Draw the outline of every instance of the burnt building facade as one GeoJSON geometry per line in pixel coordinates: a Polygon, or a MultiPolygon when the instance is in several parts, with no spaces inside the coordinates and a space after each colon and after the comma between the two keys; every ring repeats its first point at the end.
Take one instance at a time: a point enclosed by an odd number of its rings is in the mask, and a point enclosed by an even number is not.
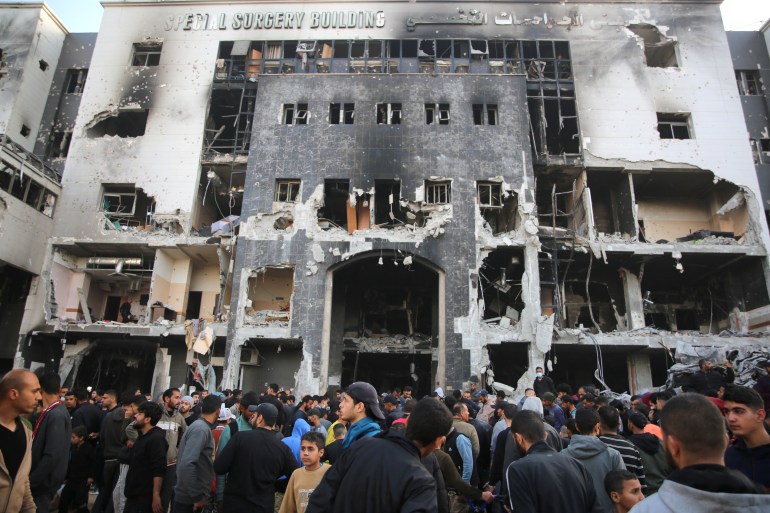
{"type": "Polygon", "coordinates": [[[70,384],[160,389],[172,385],[260,389],[269,381],[313,393],[364,378],[380,389],[410,384],[420,393],[492,379],[508,390],[530,383],[537,365],[544,365],[555,380],[578,384],[601,380],[617,392],[661,385],[675,352],[703,346],[713,350],[766,351],[770,341],[761,333],[768,316],[767,228],[718,3],[666,2],[583,4],[508,2],[267,3],[269,2],[107,1],[66,155],[62,190],[44,271],[49,286],[38,289],[38,323],[21,337],[19,363],[28,364],[47,354],[70,384]]]}

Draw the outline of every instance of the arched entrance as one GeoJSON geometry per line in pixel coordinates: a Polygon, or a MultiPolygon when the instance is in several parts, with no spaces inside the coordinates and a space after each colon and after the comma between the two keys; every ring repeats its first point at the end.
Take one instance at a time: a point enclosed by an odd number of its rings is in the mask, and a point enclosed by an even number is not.
{"type": "Polygon", "coordinates": [[[344,386],[356,380],[369,381],[379,392],[395,387],[413,386],[415,398],[430,393],[438,381],[443,387],[445,372],[445,327],[444,272],[431,262],[416,256],[389,250],[384,253],[377,250],[358,255],[331,268],[326,277],[322,357],[321,390],[331,386],[344,386]]]}

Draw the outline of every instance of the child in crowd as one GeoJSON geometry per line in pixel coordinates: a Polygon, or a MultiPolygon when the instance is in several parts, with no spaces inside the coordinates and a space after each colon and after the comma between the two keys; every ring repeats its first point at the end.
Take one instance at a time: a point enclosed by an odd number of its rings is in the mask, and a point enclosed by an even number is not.
{"type": "Polygon", "coordinates": [[[330,465],[322,463],[325,447],[324,436],[317,432],[312,431],[304,434],[301,438],[300,452],[301,462],[304,466],[294,471],[289,480],[279,513],[304,513],[309,501],[310,496],[321,481],[330,465]]]}
{"type": "Polygon", "coordinates": [[[70,507],[76,508],[78,512],[87,512],[88,492],[90,487],[93,482],[94,472],[97,462],[97,455],[93,444],[86,442],[86,428],[82,426],[77,426],[72,429],[71,438],[71,455],[67,473],[66,483],[62,491],[59,504],[59,513],[68,513],[70,507]]]}
{"type": "Polygon", "coordinates": [[[641,484],[637,478],[636,475],[626,470],[612,470],[605,475],[604,483],[604,487],[612,502],[613,506],[613,513],[628,513],[631,508],[644,499],[641,484]]]}

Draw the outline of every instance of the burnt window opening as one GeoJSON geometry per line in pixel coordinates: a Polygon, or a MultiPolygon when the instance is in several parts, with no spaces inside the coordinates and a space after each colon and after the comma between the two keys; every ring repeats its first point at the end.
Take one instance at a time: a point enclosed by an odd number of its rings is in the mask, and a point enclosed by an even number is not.
{"type": "Polygon", "coordinates": [[[243,89],[213,89],[206,124],[204,144],[204,150],[206,154],[217,153],[234,153],[238,155],[248,155],[250,144],[252,123],[256,102],[256,88],[247,87],[243,89]]]}
{"type": "Polygon", "coordinates": [[[123,138],[130,138],[144,136],[149,113],[148,109],[138,111],[119,111],[116,115],[112,115],[98,122],[88,129],[86,133],[88,138],[96,138],[108,136],[115,136],[123,138]]]}
{"type": "Polygon", "coordinates": [[[23,123],[20,129],[20,135],[27,137],[30,135],[31,131],[30,127],[24,124],[23,123]]]}
{"type": "Polygon", "coordinates": [[[376,105],[377,124],[396,125],[401,123],[402,115],[402,103],[380,103],[376,105]]]}
{"type": "Polygon", "coordinates": [[[323,229],[329,229],[334,226],[345,229],[347,228],[348,213],[349,207],[349,180],[343,179],[326,179],[324,182],[324,193],[323,204],[317,213],[319,226],[323,229]]]}
{"type": "Polygon", "coordinates": [[[292,203],[297,201],[299,194],[301,184],[301,180],[283,179],[278,179],[276,182],[274,200],[276,202],[285,202],[292,203]]]}
{"type": "Polygon", "coordinates": [[[40,60],[39,61],[39,66],[40,70],[45,71],[49,68],[49,66],[48,62],[42,59],[40,60]]]}
{"type": "Polygon", "coordinates": [[[498,234],[515,230],[516,226],[516,217],[518,205],[517,195],[513,194],[507,194],[503,191],[502,184],[498,182],[484,181],[479,181],[477,184],[477,202],[482,216],[494,234],[498,234]]]}
{"type": "Polygon", "coordinates": [[[531,141],[536,155],[542,156],[547,155],[578,154],[580,150],[575,100],[571,98],[529,97],[528,102],[531,141]]]}
{"type": "Polygon", "coordinates": [[[498,108],[497,104],[473,104],[472,107],[474,125],[488,125],[493,126],[498,124],[498,108]]]}
{"type": "Polygon", "coordinates": [[[375,225],[382,227],[390,228],[405,224],[405,214],[400,204],[400,180],[375,180],[375,190],[374,221],[375,225]]]}
{"type": "Polygon", "coordinates": [[[102,193],[99,211],[103,213],[107,224],[114,228],[121,229],[125,227],[138,228],[152,225],[155,208],[155,200],[133,184],[114,184],[104,183],[102,187],[102,193]]]}
{"type": "Polygon", "coordinates": [[[483,302],[482,317],[486,324],[498,324],[505,327],[512,326],[518,323],[520,315],[525,306],[522,294],[522,279],[525,269],[523,251],[519,249],[501,248],[491,252],[483,261],[478,273],[478,283],[474,284],[478,290],[478,299],[483,302]]]}
{"type": "Polygon", "coordinates": [[[295,104],[283,104],[282,109],[282,124],[287,125],[307,125],[310,115],[307,103],[297,103],[295,104]]]}
{"type": "Polygon", "coordinates": [[[703,171],[661,171],[647,173],[636,173],[632,174],[635,205],[640,241],[661,243],[688,242],[707,245],[714,237],[722,244],[732,244],[749,230],[748,208],[742,190],[737,186],[725,180],[714,181],[714,173],[703,171]]]}
{"type": "Polygon", "coordinates": [[[426,124],[430,125],[431,124],[448,125],[450,120],[450,104],[442,103],[437,104],[433,103],[425,103],[425,114],[426,124]]]}
{"type": "Polygon", "coordinates": [[[590,203],[592,207],[595,230],[601,235],[606,234],[617,234],[628,240],[635,240],[637,230],[634,211],[631,177],[628,173],[616,171],[587,171],[587,181],[590,197],[590,203]]]}
{"type": "Polygon", "coordinates": [[[654,67],[663,68],[678,67],[676,51],[676,41],[662,34],[656,26],[648,24],[632,24],[627,27],[633,34],[642,39],[644,47],[645,62],[648,67],[654,67]]]}
{"type": "Polygon", "coordinates": [[[572,239],[575,233],[584,237],[589,236],[588,216],[584,199],[585,189],[585,174],[578,169],[565,168],[554,170],[549,173],[541,173],[536,177],[535,194],[539,224],[541,228],[541,237],[572,239]]]}
{"type": "Polygon", "coordinates": [[[294,280],[294,268],[287,266],[269,266],[251,272],[248,278],[247,294],[245,310],[244,324],[269,324],[277,322],[286,322],[290,321],[291,299],[293,294],[294,280]]]}
{"type": "Polygon", "coordinates": [[[10,194],[10,195],[47,216],[52,217],[57,197],[54,193],[48,190],[42,185],[31,178],[29,173],[23,173],[19,165],[15,165],[3,159],[0,163],[0,189],[10,194]]]}
{"type": "Polygon", "coordinates": [[[425,180],[425,204],[447,204],[451,203],[451,180],[425,180]]]}
{"type": "Polygon", "coordinates": [[[692,139],[691,126],[691,119],[689,113],[657,113],[658,129],[661,139],[692,139]]]}
{"type": "Polygon", "coordinates": [[[141,43],[134,43],[131,59],[131,66],[138,66],[145,67],[158,66],[159,64],[162,48],[162,43],[158,42],[143,42],[141,43]]]}
{"type": "Polygon", "coordinates": [[[67,94],[82,94],[84,88],[88,70],[86,69],[71,69],[67,71],[67,75],[65,81],[65,87],[64,92],[67,94]]]}
{"type": "Polygon", "coordinates": [[[53,131],[51,134],[48,149],[46,155],[48,159],[62,159],[67,157],[71,141],[72,133],[71,131],[53,131]]]}
{"type": "Polygon", "coordinates": [[[759,73],[757,70],[735,70],[736,81],[740,95],[761,95],[763,87],[759,73]]]}
{"type": "Polygon", "coordinates": [[[355,103],[331,103],[329,114],[330,124],[353,124],[354,122],[355,103]]]}

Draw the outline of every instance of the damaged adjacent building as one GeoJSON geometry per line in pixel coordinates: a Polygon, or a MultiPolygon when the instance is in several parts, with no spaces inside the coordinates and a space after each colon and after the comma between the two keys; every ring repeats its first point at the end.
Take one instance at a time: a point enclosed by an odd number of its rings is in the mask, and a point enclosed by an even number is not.
{"type": "Polygon", "coordinates": [[[272,381],[314,393],[364,378],[380,389],[411,384],[421,396],[437,387],[492,380],[512,388],[532,382],[535,366],[545,364],[554,380],[578,384],[600,379],[618,393],[660,385],[679,347],[768,349],[770,341],[762,332],[768,320],[768,233],[717,2],[574,3],[476,2],[210,2],[103,0],[104,13],[66,155],[63,185],[41,283],[29,305],[17,363],[43,362],[58,369],[71,385],[159,388],[175,385],[257,389],[272,381]]]}

